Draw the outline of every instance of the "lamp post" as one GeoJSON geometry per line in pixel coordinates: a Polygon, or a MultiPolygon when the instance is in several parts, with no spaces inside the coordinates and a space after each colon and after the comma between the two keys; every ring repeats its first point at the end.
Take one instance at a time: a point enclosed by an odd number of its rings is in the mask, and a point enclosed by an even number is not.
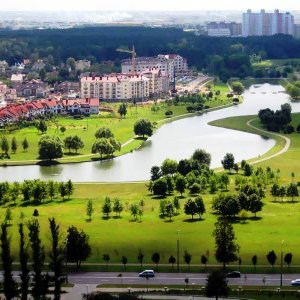
{"type": "Polygon", "coordinates": [[[281,247],[281,265],[280,280],[280,288],[282,288],[283,274],[283,250],[284,240],[282,240],[281,247]]]}
{"type": "Polygon", "coordinates": [[[67,248],[68,242],[68,238],[66,238],[64,242],[65,244],[65,264],[66,280],[67,285],[68,283],[68,264],[67,266],[68,259],[67,248]]]}
{"type": "Polygon", "coordinates": [[[177,272],[179,272],[179,236],[180,230],[177,230],[177,272]]]}

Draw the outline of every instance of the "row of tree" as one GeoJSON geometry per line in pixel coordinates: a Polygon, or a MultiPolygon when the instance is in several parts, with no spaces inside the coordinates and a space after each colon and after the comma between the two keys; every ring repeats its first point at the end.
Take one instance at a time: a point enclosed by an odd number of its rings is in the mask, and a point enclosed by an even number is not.
{"type": "MultiPolygon", "coordinates": [[[[1,148],[2,152],[6,155],[8,155],[10,149],[14,154],[16,153],[19,146],[19,145],[16,138],[14,136],[11,140],[11,142],[10,144],[6,136],[2,136],[1,141],[1,148]]],[[[29,147],[29,144],[27,139],[25,137],[22,142],[22,147],[24,151],[27,151],[29,147]]]]}
{"type": "Polygon", "coordinates": [[[71,180],[69,180],[66,182],[55,182],[51,180],[47,181],[42,181],[37,179],[35,180],[26,180],[22,183],[16,182],[13,183],[3,182],[0,183],[0,201],[6,203],[12,201],[16,204],[16,202],[19,198],[20,195],[22,195],[22,201],[30,202],[32,200],[37,203],[41,203],[49,197],[52,200],[57,197],[58,192],[63,199],[67,196],[69,197],[73,194],[74,190],[74,186],[71,180]]]}
{"type": "Polygon", "coordinates": [[[284,196],[291,197],[292,201],[293,202],[295,198],[299,196],[299,192],[298,189],[297,184],[292,182],[287,187],[283,185],[281,185],[281,186],[276,183],[273,184],[271,188],[271,194],[274,198],[274,201],[277,201],[277,197],[280,197],[282,202],[283,202],[283,198],[286,197],[284,196]]]}

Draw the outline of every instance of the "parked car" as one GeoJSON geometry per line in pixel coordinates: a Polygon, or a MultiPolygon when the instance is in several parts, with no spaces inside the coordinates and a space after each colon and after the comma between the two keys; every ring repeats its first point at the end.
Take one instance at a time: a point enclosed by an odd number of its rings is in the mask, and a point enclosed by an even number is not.
{"type": "Polygon", "coordinates": [[[300,279],[294,279],[296,280],[292,280],[291,283],[292,286],[300,286],[300,279]]]}
{"type": "Polygon", "coordinates": [[[238,271],[233,271],[229,273],[227,273],[227,277],[230,278],[240,278],[241,277],[241,273],[238,271]]]}
{"type": "Polygon", "coordinates": [[[146,270],[142,271],[140,274],[139,272],[139,277],[154,277],[155,275],[154,271],[152,270],[146,270]]]}

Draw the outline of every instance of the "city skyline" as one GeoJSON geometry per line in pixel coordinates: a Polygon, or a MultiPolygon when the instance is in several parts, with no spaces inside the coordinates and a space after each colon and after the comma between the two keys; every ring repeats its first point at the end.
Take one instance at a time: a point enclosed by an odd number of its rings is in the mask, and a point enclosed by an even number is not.
{"type": "Polygon", "coordinates": [[[264,9],[269,11],[276,9],[287,11],[290,10],[299,10],[299,0],[287,0],[283,2],[278,0],[274,1],[261,1],[257,0],[238,2],[231,0],[225,2],[218,0],[214,0],[207,2],[196,3],[192,0],[180,1],[173,1],[171,5],[169,2],[163,2],[156,0],[151,1],[151,2],[131,0],[120,0],[101,2],[95,0],[91,0],[87,2],[77,1],[73,1],[72,4],[56,0],[45,2],[34,0],[28,0],[25,2],[21,0],[14,0],[2,3],[1,6],[0,11],[12,10],[13,11],[62,11],[69,10],[67,11],[78,10],[91,11],[95,10],[104,11],[116,10],[117,11],[204,11],[208,10],[227,11],[229,10],[242,11],[249,9],[256,10],[264,9]]]}

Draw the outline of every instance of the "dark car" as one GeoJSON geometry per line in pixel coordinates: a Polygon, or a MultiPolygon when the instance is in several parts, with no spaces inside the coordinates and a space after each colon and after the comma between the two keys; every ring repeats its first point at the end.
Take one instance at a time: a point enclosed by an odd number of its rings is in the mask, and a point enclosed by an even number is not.
{"type": "Polygon", "coordinates": [[[139,277],[147,277],[145,278],[154,277],[155,275],[155,274],[153,270],[144,270],[143,272],[139,273],[139,277]]]}
{"type": "Polygon", "coordinates": [[[233,271],[229,273],[227,273],[227,278],[240,278],[241,277],[241,273],[238,271],[233,271]]]}

